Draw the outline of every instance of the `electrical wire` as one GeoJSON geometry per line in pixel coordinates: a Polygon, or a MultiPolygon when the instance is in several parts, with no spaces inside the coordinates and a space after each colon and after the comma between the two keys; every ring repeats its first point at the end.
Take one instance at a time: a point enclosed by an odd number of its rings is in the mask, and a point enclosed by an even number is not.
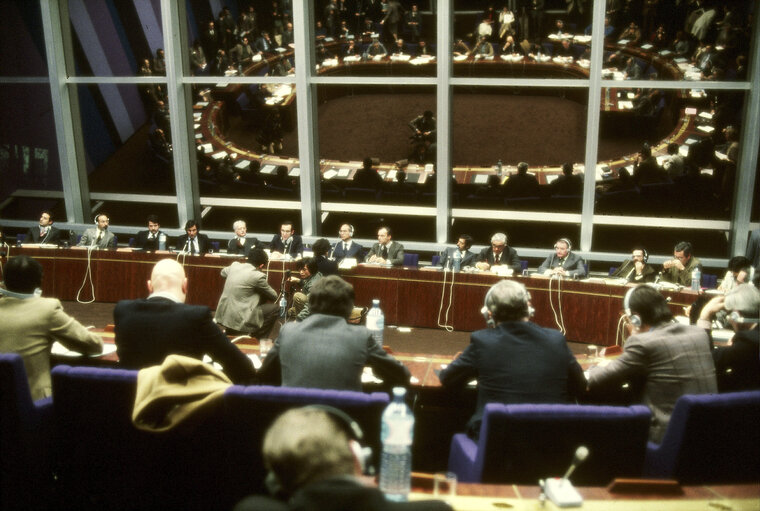
{"type": "Polygon", "coordinates": [[[92,278],[91,267],[91,255],[93,250],[96,249],[96,245],[93,244],[87,247],[87,265],[84,277],[81,285],[77,293],[76,300],[78,303],[87,304],[95,302],[95,297],[94,282],[92,278]],[[87,282],[88,278],[90,282],[91,296],[91,300],[87,301],[81,300],[81,294],[87,282]]]}
{"type": "Polygon", "coordinates": [[[444,276],[442,284],[441,298],[439,306],[437,325],[443,328],[448,332],[453,332],[453,326],[448,325],[448,318],[453,299],[454,271],[452,271],[452,276],[449,291],[449,303],[444,318],[444,323],[441,325],[441,314],[443,310],[443,303],[446,292],[446,275],[449,271],[447,267],[444,267],[444,276]]]}

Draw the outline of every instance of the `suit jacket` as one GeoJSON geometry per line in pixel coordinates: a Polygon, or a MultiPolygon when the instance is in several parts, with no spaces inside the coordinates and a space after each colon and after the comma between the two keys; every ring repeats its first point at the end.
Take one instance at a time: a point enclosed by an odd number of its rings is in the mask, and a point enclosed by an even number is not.
{"type": "MultiPolygon", "coordinates": [[[[577,275],[582,278],[585,278],[587,274],[585,266],[585,262],[582,257],[573,252],[569,252],[562,266],[566,271],[569,276],[573,277],[577,275]]],[[[544,260],[544,262],[539,266],[538,271],[539,274],[543,274],[546,270],[555,268],[560,266],[560,261],[556,254],[552,254],[544,260]]]]}
{"type": "Polygon", "coordinates": [[[116,249],[116,238],[114,234],[108,230],[104,231],[100,241],[96,241],[99,235],[98,229],[96,227],[92,227],[85,230],[77,246],[82,246],[87,247],[95,244],[100,249],[116,249]]]}
{"type": "MultiPolygon", "coordinates": [[[[459,249],[456,247],[449,247],[440,253],[440,260],[439,264],[445,268],[451,261],[451,265],[453,268],[453,253],[459,249]]],[[[462,258],[460,265],[462,269],[467,266],[475,266],[475,264],[478,260],[479,254],[471,251],[467,250],[462,258]]]]}
{"type": "Polygon", "coordinates": [[[752,264],[756,269],[756,273],[760,273],[760,228],[751,232],[748,242],[745,256],[750,260],[752,264]]]}
{"type": "Polygon", "coordinates": [[[259,247],[259,240],[254,237],[246,237],[244,241],[244,246],[240,247],[237,236],[228,241],[227,252],[229,254],[240,254],[246,256],[249,254],[251,249],[259,247]]]}
{"type": "Polygon", "coordinates": [[[303,243],[301,235],[293,235],[288,239],[292,239],[288,246],[287,251],[280,235],[274,235],[272,240],[270,243],[270,250],[273,252],[279,252],[284,254],[288,254],[295,258],[297,256],[303,254],[303,243]]]}
{"type": "Polygon", "coordinates": [[[644,268],[640,276],[636,274],[634,263],[631,259],[625,260],[611,276],[614,278],[624,278],[631,282],[637,283],[654,282],[657,276],[657,272],[650,264],[645,264],[644,268]]]}
{"type": "Polygon", "coordinates": [[[343,241],[338,241],[334,246],[332,252],[332,256],[337,262],[345,258],[355,258],[361,262],[364,248],[359,244],[352,240],[350,246],[348,247],[348,251],[344,251],[343,246],[343,241]]]}
{"type": "Polygon", "coordinates": [[[147,250],[154,251],[159,249],[159,241],[158,239],[162,233],[166,236],[166,247],[168,250],[169,242],[169,236],[162,232],[160,229],[156,235],[155,239],[151,240],[149,238],[150,233],[148,230],[138,231],[135,241],[135,247],[143,250],[147,250]]]}
{"type": "MultiPolygon", "coordinates": [[[[201,233],[197,233],[196,237],[198,241],[198,247],[200,255],[206,254],[211,248],[211,244],[209,239],[207,235],[201,233]]],[[[188,243],[188,234],[183,234],[177,238],[176,250],[183,251],[188,243]]]]}
{"type": "Polygon", "coordinates": [[[169,354],[178,354],[202,360],[204,353],[223,366],[224,373],[235,383],[244,384],[253,379],[255,372],[251,360],[233,344],[213,321],[208,307],[183,304],[161,296],[155,296],[145,299],[119,301],[114,310],[115,338],[120,364],[124,368],[139,369],[161,364],[169,354]]]}
{"type": "Polygon", "coordinates": [[[56,227],[50,226],[45,236],[41,238],[39,227],[32,227],[27,231],[26,240],[27,243],[44,244],[57,244],[60,242],[61,232],[56,227]]]}
{"type": "Polygon", "coordinates": [[[461,389],[477,377],[478,395],[476,411],[469,424],[469,431],[475,437],[479,431],[484,408],[487,403],[567,403],[572,396],[582,394],[586,385],[582,369],[568,347],[564,336],[558,331],[544,328],[527,321],[511,321],[501,323],[494,328],[473,332],[470,343],[458,358],[440,373],[441,384],[450,389],[461,389]]]}
{"type": "Polygon", "coordinates": [[[341,317],[323,314],[312,314],[302,321],[287,323],[282,327],[272,349],[267,355],[259,372],[262,382],[275,383],[280,372],[283,386],[362,391],[361,375],[365,366],[369,365],[375,374],[390,387],[408,385],[410,374],[407,368],[379,347],[366,327],[349,324],[341,317]]]}
{"type": "MultiPolygon", "coordinates": [[[[501,254],[500,263],[503,265],[507,265],[514,270],[515,274],[520,274],[522,267],[522,265],[514,248],[507,246],[501,254]]],[[[482,250],[478,256],[478,261],[487,261],[490,266],[494,266],[495,256],[491,247],[487,247],[482,250]]]]}
{"type": "Polygon", "coordinates": [[[732,339],[732,345],[718,348],[713,351],[713,356],[715,363],[717,381],[719,392],[734,392],[760,389],[760,331],[757,327],[751,330],[744,330],[737,332],[732,339]]]}
{"type": "Polygon", "coordinates": [[[267,276],[252,265],[248,263],[233,262],[230,266],[221,269],[221,276],[226,279],[223,290],[216,309],[215,318],[218,323],[226,327],[245,332],[252,332],[261,327],[264,321],[264,314],[259,304],[266,300],[273,301],[277,299],[278,294],[267,282],[267,276]]]}
{"type": "MultiPolygon", "coordinates": [[[[387,260],[393,265],[403,265],[404,259],[404,249],[403,245],[392,240],[388,249],[388,256],[387,260]]],[[[365,262],[368,262],[371,256],[374,255],[381,256],[382,248],[379,243],[375,243],[365,257],[365,262]]]]}
{"type": "Polygon", "coordinates": [[[606,366],[593,368],[589,375],[589,387],[608,385],[633,376],[645,375],[643,398],[644,404],[649,407],[653,415],[649,436],[650,441],[659,443],[664,434],[677,399],[684,394],[717,393],[716,375],[707,332],[695,326],[668,323],[643,333],[638,333],[628,338],[622,355],[606,366]]]}
{"type": "Polygon", "coordinates": [[[662,271],[662,280],[684,286],[690,286],[691,284],[692,272],[699,267],[701,272],[702,265],[698,258],[692,255],[688,262],[685,266],[684,270],[680,270],[674,266],[662,271]]]}
{"type": "Polygon", "coordinates": [[[35,400],[50,396],[52,392],[50,373],[50,348],[54,341],[58,341],[69,349],[86,354],[102,353],[102,341],[99,335],[89,331],[77,321],[65,313],[59,300],[52,298],[35,297],[23,299],[5,296],[0,299],[0,352],[13,352],[22,356],[32,397],[35,400]]]}

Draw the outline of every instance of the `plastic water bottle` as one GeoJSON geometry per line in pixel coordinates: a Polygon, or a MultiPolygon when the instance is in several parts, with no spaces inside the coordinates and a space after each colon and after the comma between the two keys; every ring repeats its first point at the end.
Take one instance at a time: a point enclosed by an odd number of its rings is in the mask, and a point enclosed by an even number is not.
{"type": "Polygon", "coordinates": [[[158,240],[158,249],[164,251],[162,250],[166,250],[166,236],[162,231],[159,235],[158,240]]]}
{"type": "Polygon", "coordinates": [[[497,171],[499,176],[502,177],[503,177],[503,164],[501,159],[500,158],[497,162],[497,171]]]}
{"type": "Polygon", "coordinates": [[[384,323],[384,315],[380,307],[380,299],[373,299],[372,307],[367,314],[366,321],[366,326],[372,334],[373,338],[379,347],[382,349],[383,345],[384,323]]]}
{"type": "Polygon", "coordinates": [[[279,304],[279,308],[280,318],[284,318],[286,317],[287,309],[287,300],[284,294],[284,292],[282,296],[280,299],[279,304]]]}
{"type": "Polygon", "coordinates": [[[691,285],[691,289],[695,291],[699,291],[701,287],[701,272],[698,267],[692,272],[691,285]]]}
{"type": "Polygon", "coordinates": [[[461,267],[461,263],[462,259],[461,253],[458,249],[456,250],[455,250],[452,257],[453,263],[453,271],[456,272],[460,271],[461,267]]]}
{"type": "Polygon", "coordinates": [[[406,501],[410,492],[411,474],[411,447],[413,438],[414,416],[405,401],[406,391],[403,387],[394,387],[393,392],[393,400],[384,411],[382,416],[381,435],[382,446],[379,487],[389,501],[406,501]]]}

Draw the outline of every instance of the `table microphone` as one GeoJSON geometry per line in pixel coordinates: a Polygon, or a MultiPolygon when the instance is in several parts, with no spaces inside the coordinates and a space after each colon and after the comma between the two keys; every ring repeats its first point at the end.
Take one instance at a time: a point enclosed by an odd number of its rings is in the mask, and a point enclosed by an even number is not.
{"type": "Polygon", "coordinates": [[[589,451],[587,447],[583,446],[579,446],[576,450],[570,467],[562,478],[550,478],[545,481],[546,496],[558,507],[581,507],[583,499],[569,480],[570,475],[573,473],[577,466],[587,458],[589,451]]]}

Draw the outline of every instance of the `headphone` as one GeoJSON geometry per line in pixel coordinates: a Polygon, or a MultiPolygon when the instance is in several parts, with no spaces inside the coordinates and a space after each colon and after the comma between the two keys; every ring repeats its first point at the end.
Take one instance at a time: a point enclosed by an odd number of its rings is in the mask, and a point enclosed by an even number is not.
{"type": "Polygon", "coordinates": [[[743,317],[739,311],[733,311],[728,315],[728,319],[737,323],[752,324],[756,323],[760,323],[760,318],[747,318],[743,317]]]}
{"type": "Polygon", "coordinates": [[[623,302],[623,306],[625,314],[632,325],[637,329],[641,327],[642,323],[641,317],[637,314],[632,314],[630,307],[630,301],[632,295],[636,289],[636,287],[631,287],[627,292],[624,297],[623,302]]]}
{"type": "Polygon", "coordinates": [[[104,213],[98,213],[100,214],[96,214],[96,215],[93,219],[94,224],[97,226],[98,224],[98,218],[101,216],[105,216],[107,220],[111,221],[108,215],[104,213]]]}
{"type": "Polygon", "coordinates": [[[19,299],[26,299],[40,297],[42,293],[41,288],[37,288],[31,293],[23,293],[11,291],[4,288],[0,288],[0,294],[19,299]]]}
{"type": "MultiPolygon", "coordinates": [[[[648,252],[643,248],[636,248],[631,252],[639,250],[642,251],[643,255],[643,262],[646,263],[648,262],[648,252]]],[[[631,257],[631,260],[633,260],[633,254],[631,257]]]]}
{"type": "MultiPolygon", "coordinates": [[[[489,309],[488,304],[493,290],[498,283],[489,288],[484,300],[484,304],[480,311],[486,321],[488,328],[495,328],[496,324],[489,309]]],[[[530,293],[525,288],[524,300],[527,310],[528,317],[533,317],[535,314],[535,308],[529,304],[531,297],[530,293]]]]}
{"type": "Polygon", "coordinates": [[[353,238],[354,232],[354,227],[350,224],[342,224],[341,226],[342,228],[342,225],[347,225],[349,229],[349,233],[353,238]]]}
{"type": "MultiPolygon", "coordinates": [[[[362,473],[366,475],[373,475],[372,458],[373,454],[371,448],[363,446],[364,435],[362,430],[358,423],[345,412],[332,406],[319,404],[314,404],[301,408],[305,410],[321,411],[328,415],[334,424],[348,436],[349,440],[349,446],[354,456],[358,461],[360,465],[362,473]]],[[[271,495],[277,495],[282,493],[282,486],[276,474],[270,470],[268,472],[264,482],[267,489],[271,495]]]]}
{"type": "Polygon", "coordinates": [[[556,249],[557,247],[557,243],[562,242],[566,243],[568,252],[572,250],[572,244],[569,239],[565,238],[561,238],[555,242],[554,248],[556,249]]]}

